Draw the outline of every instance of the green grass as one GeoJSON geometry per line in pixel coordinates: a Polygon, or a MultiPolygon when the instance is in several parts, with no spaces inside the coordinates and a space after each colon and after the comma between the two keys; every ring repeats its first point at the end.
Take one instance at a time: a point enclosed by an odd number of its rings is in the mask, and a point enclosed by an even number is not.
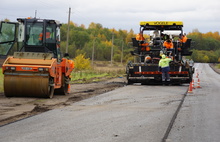
{"type": "Polygon", "coordinates": [[[217,64],[216,66],[219,70],[220,68],[220,64],[217,64]]]}
{"type": "Polygon", "coordinates": [[[93,66],[92,69],[79,71],[75,70],[72,72],[71,77],[71,83],[88,83],[100,81],[105,80],[116,77],[123,76],[125,75],[125,65],[120,64],[115,62],[115,63],[111,65],[109,61],[95,61],[93,66]]]}
{"type": "Polygon", "coordinates": [[[97,70],[87,70],[85,71],[73,71],[71,75],[71,83],[88,83],[95,82],[103,80],[108,80],[106,79],[122,76],[124,75],[124,71],[122,70],[118,70],[114,71],[110,70],[109,71],[97,70]]]}

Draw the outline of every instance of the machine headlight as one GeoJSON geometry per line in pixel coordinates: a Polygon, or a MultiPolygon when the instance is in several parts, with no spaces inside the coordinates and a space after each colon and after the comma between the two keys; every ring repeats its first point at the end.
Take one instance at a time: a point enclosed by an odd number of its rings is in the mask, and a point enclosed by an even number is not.
{"type": "Polygon", "coordinates": [[[38,71],[48,71],[48,68],[38,68],[38,71]]]}
{"type": "Polygon", "coordinates": [[[6,70],[16,70],[16,67],[6,67],[6,70]]]}

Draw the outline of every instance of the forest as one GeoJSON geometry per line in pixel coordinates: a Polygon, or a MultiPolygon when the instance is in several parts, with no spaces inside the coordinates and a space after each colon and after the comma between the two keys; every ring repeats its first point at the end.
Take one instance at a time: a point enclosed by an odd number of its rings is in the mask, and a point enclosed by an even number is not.
{"type": "Polygon", "coordinates": [[[193,53],[191,57],[193,60],[197,62],[210,63],[210,62],[215,63],[220,62],[220,35],[218,31],[214,32],[201,33],[198,29],[195,29],[191,31],[193,32],[188,33],[188,37],[192,39],[193,41],[191,49],[192,49],[193,53]]]}
{"type": "MultiPolygon", "coordinates": [[[[93,48],[94,50],[94,60],[105,61],[110,61],[111,59],[111,51],[113,54],[113,58],[112,56],[113,61],[118,62],[126,62],[129,58],[133,58],[130,54],[130,52],[132,48],[131,38],[136,36],[134,35],[136,35],[132,29],[130,31],[124,30],[120,30],[104,28],[101,24],[91,22],[87,29],[84,25],[82,25],[78,26],[78,25],[72,22],[70,22],[69,43],[68,49],[70,57],[73,58],[80,54],[84,54],[86,58],[88,58],[92,59],[93,48]],[[113,45],[112,43],[113,40],[113,45]]],[[[68,24],[63,24],[61,28],[61,49],[64,54],[66,46],[67,28],[68,24]]]]}
{"type": "MultiPolygon", "coordinates": [[[[71,58],[75,58],[77,55],[84,54],[86,58],[92,59],[93,48],[94,50],[94,60],[105,61],[110,61],[111,57],[112,47],[113,49],[113,61],[126,63],[128,61],[134,59],[130,54],[132,47],[131,38],[136,36],[137,32],[136,34],[131,28],[129,31],[120,29],[119,30],[113,29],[105,28],[99,23],[91,22],[87,29],[84,25],[78,25],[70,21],[69,44],[69,48],[68,50],[71,58]],[[112,43],[113,40],[113,45],[112,43]]],[[[211,62],[220,62],[220,36],[219,32],[215,32],[201,33],[198,29],[194,29],[189,34],[188,32],[187,37],[192,39],[192,44],[191,49],[193,52],[192,56],[186,58],[192,58],[196,62],[202,62],[206,63],[211,62]]],[[[65,53],[66,44],[67,28],[68,24],[63,24],[61,28],[61,50],[65,53]]]]}
{"type": "MultiPolygon", "coordinates": [[[[129,52],[133,50],[131,38],[135,37],[137,33],[134,33],[133,29],[128,30],[118,29],[120,30],[106,28],[101,25],[103,24],[91,22],[87,28],[84,24],[79,25],[71,21],[70,22],[69,32],[68,53],[72,59],[80,55],[91,60],[98,61],[106,61],[117,62],[126,63],[131,60],[133,60],[133,56],[129,52]]],[[[194,52],[191,56],[186,58],[192,58],[196,62],[202,62],[206,63],[213,62],[220,62],[220,35],[218,31],[214,32],[201,33],[198,29],[193,29],[192,32],[187,33],[187,37],[192,39],[192,44],[190,49],[194,52]]],[[[63,23],[61,27],[61,49],[62,53],[65,53],[67,44],[67,34],[68,24],[63,23]]],[[[9,22],[9,19],[3,20],[9,22]]],[[[144,34],[145,38],[148,36],[144,34]]],[[[138,24],[136,28],[139,28],[138,24]]]]}

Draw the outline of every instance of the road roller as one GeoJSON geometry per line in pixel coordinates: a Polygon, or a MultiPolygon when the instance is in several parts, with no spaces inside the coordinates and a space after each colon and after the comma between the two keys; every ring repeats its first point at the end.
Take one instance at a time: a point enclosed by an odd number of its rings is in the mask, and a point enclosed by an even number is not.
{"type": "Polygon", "coordinates": [[[8,55],[6,59],[2,65],[2,71],[4,75],[4,93],[6,97],[35,97],[52,98],[54,94],[59,94],[64,95],[68,94],[69,89],[69,85],[71,78],[71,73],[74,68],[74,64],[72,60],[70,60],[67,52],[63,56],[60,50],[60,28],[61,24],[57,21],[48,19],[26,18],[18,18],[16,23],[8,22],[2,22],[0,30],[0,45],[4,50],[0,51],[2,55],[3,54],[8,55]]]}

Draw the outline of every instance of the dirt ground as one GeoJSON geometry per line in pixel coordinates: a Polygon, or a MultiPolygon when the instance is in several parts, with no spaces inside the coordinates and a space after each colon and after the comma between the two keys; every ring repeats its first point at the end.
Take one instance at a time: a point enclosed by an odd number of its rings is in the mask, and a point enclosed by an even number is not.
{"type": "Polygon", "coordinates": [[[24,118],[28,117],[57,108],[59,108],[67,106],[73,103],[84,99],[110,91],[123,86],[126,85],[126,79],[122,77],[118,77],[120,78],[115,78],[104,81],[94,83],[84,84],[72,84],[70,94],[69,94],[65,96],[59,95],[54,95],[53,99],[35,98],[29,98],[15,97],[9,98],[5,97],[3,93],[0,94],[0,126],[7,125],[5,124],[11,123],[24,118]]]}

